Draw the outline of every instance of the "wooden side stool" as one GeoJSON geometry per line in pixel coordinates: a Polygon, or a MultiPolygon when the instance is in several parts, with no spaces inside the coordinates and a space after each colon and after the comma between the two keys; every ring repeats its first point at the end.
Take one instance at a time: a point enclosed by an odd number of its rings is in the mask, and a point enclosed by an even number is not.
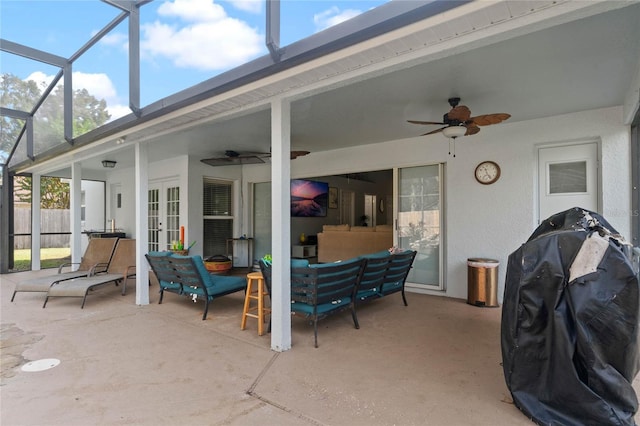
{"type": "Polygon", "coordinates": [[[271,310],[264,305],[264,296],[268,293],[265,288],[264,278],[261,272],[252,272],[247,275],[247,286],[241,325],[241,331],[246,328],[247,317],[258,318],[258,333],[260,336],[264,334],[265,315],[270,314],[271,310]],[[257,306],[251,307],[251,300],[257,300],[257,306]]]}

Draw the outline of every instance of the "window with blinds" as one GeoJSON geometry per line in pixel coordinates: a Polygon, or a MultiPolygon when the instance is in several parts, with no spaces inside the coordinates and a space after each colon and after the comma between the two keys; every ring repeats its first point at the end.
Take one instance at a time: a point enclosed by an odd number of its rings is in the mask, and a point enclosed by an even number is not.
{"type": "Polygon", "coordinates": [[[203,235],[204,239],[203,246],[203,254],[205,258],[211,256],[221,254],[227,254],[226,240],[233,237],[232,182],[204,178],[203,183],[203,235]]]}

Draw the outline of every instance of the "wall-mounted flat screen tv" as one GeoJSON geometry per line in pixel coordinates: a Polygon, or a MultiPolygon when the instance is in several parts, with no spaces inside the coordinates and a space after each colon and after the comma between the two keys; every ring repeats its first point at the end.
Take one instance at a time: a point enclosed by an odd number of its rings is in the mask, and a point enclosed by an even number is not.
{"type": "Polygon", "coordinates": [[[291,217],[324,217],[327,216],[329,184],[324,182],[300,179],[291,180],[291,217]]]}

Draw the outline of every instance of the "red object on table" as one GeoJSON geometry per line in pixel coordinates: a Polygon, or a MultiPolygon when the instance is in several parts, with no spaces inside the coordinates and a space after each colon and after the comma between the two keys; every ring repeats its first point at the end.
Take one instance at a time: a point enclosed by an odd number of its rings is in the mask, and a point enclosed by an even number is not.
{"type": "Polygon", "coordinates": [[[183,248],[184,246],[184,226],[181,226],[180,229],[180,242],[182,245],[183,248]]]}

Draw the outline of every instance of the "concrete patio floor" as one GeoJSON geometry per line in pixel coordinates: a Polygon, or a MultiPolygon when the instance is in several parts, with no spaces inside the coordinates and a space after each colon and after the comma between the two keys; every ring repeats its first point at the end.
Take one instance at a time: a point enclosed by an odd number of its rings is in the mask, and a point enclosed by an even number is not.
{"type": "MultiPolygon", "coordinates": [[[[136,307],[133,287],[124,297],[114,285],[101,286],[90,294],[83,310],[80,298],[52,298],[43,310],[44,293],[18,293],[14,302],[10,302],[15,282],[29,275],[51,273],[50,271],[0,275],[2,361],[0,395],[1,425],[441,425],[533,425],[513,404],[502,374],[500,344],[500,308],[477,308],[460,300],[408,293],[409,307],[403,305],[399,294],[369,303],[359,311],[360,330],[355,330],[349,313],[330,317],[319,324],[319,348],[313,348],[313,328],[302,318],[292,317],[292,350],[281,353],[270,351],[270,335],[258,336],[256,319],[249,319],[247,330],[240,330],[243,293],[226,296],[212,303],[207,321],[201,321],[203,305],[168,293],[160,306],[156,286],[151,287],[151,305],[136,307]],[[30,361],[55,357],[61,361],[58,366],[41,372],[23,372],[20,367],[30,361]]],[[[636,379],[633,385],[638,393],[640,381],[636,379]]]]}

